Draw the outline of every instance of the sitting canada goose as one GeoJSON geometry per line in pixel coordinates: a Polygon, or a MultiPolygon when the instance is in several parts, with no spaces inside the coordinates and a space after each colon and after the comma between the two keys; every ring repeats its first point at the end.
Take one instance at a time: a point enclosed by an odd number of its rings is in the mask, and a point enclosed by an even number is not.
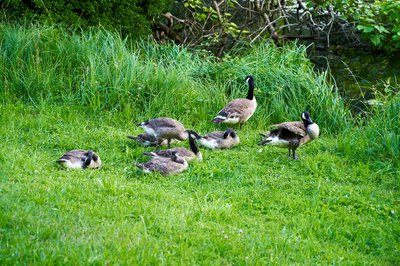
{"type": "Polygon", "coordinates": [[[135,165],[140,169],[145,173],[158,172],[163,175],[170,175],[179,173],[184,171],[188,168],[188,164],[187,161],[176,152],[172,152],[171,157],[165,157],[157,156],[145,163],[140,163],[135,165]]]}
{"type": "MultiPolygon", "coordinates": [[[[142,133],[144,134],[140,134],[137,136],[127,136],[127,138],[131,139],[135,141],[136,141],[144,146],[157,146],[157,144],[161,146],[167,145],[168,144],[166,139],[160,139],[158,142],[157,139],[155,137],[146,133],[142,133]]],[[[171,142],[172,143],[176,142],[178,140],[172,139],[171,142]]]]}
{"type": "Polygon", "coordinates": [[[261,134],[265,139],[258,144],[261,145],[271,145],[284,148],[288,148],[288,156],[291,157],[291,149],[292,151],[292,159],[299,159],[295,154],[295,150],[299,147],[319,137],[319,128],[317,124],[312,121],[309,113],[304,111],[301,115],[302,122],[286,122],[270,126],[277,128],[267,132],[265,135],[261,134]]]}
{"type": "Polygon", "coordinates": [[[221,131],[217,131],[209,133],[201,137],[201,136],[197,138],[197,142],[201,145],[208,148],[213,149],[221,149],[230,148],[237,145],[240,141],[239,137],[236,133],[232,128],[228,128],[225,132],[221,131]]]}
{"type": "Polygon", "coordinates": [[[145,121],[136,125],[143,128],[147,134],[155,137],[158,141],[157,145],[156,143],[157,149],[160,145],[159,139],[167,139],[168,148],[170,148],[171,139],[184,140],[188,139],[188,135],[183,125],[179,121],[169,118],[164,117],[160,118],[157,118],[145,121]]]}
{"type": "Polygon", "coordinates": [[[177,153],[182,157],[188,162],[194,159],[197,159],[198,161],[202,161],[202,154],[199,150],[196,144],[195,139],[200,137],[195,131],[191,130],[187,130],[188,136],[189,136],[189,140],[190,150],[182,147],[171,148],[166,150],[160,150],[153,152],[145,152],[142,154],[150,156],[154,158],[160,156],[160,157],[164,157],[171,158],[173,152],[177,153]]]}
{"type": "Polygon", "coordinates": [[[222,123],[235,124],[239,123],[241,127],[254,113],[256,109],[257,105],[256,99],[254,96],[254,80],[252,76],[247,76],[245,80],[248,83],[249,87],[248,91],[247,98],[241,98],[235,99],[228,103],[218,114],[212,121],[217,124],[222,123]]]}
{"type": "Polygon", "coordinates": [[[65,153],[57,162],[61,165],[67,168],[77,169],[94,168],[99,168],[101,165],[101,161],[99,156],[91,150],[86,151],[84,150],[72,150],[70,151],[65,153]]]}

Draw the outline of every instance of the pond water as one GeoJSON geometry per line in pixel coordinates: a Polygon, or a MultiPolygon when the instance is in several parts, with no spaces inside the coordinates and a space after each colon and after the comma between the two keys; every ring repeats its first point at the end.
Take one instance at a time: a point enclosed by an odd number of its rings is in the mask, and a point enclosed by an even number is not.
{"type": "Polygon", "coordinates": [[[311,48],[309,51],[309,58],[315,64],[317,69],[321,70],[325,70],[329,68],[332,77],[331,82],[336,84],[340,93],[350,105],[352,109],[355,113],[365,110],[366,104],[372,99],[374,99],[374,90],[385,94],[385,90],[388,86],[397,87],[397,92],[400,87],[400,59],[398,55],[390,55],[378,53],[373,53],[355,49],[323,49],[319,50],[311,48]]]}

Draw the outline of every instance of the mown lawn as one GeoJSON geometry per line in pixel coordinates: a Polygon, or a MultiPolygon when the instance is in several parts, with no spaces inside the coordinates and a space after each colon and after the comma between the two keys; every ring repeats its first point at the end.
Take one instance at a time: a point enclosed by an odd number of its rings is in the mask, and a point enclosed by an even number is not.
{"type": "MultiPolygon", "coordinates": [[[[177,176],[143,175],[132,164],[146,159],[140,154],[147,149],[135,144],[125,136],[142,132],[134,126],[135,119],[104,111],[92,113],[83,108],[66,105],[32,105],[16,103],[2,105],[0,119],[0,261],[2,265],[15,264],[81,264],[198,265],[323,264],[352,264],[399,265],[399,211],[398,170],[388,163],[374,159],[361,161],[344,155],[339,151],[336,137],[322,134],[320,139],[298,150],[299,160],[290,160],[285,149],[258,146],[258,133],[266,131],[257,124],[257,115],[238,132],[242,143],[232,150],[212,151],[202,149],[205,161],[192,164],[187,172],[177,176]],[[104,166],[98,170],[73,171],[62,169],[54,162],[66,151],[75,148],[94,149],[101,156],[104,166]]],[[[208,121],[189,121],[187,117],[174,117],[182,120],[186,126],[204,133],[218,128],[208,121]]],[[[187,147],[187,143],[178,144],[187,147]]]]}

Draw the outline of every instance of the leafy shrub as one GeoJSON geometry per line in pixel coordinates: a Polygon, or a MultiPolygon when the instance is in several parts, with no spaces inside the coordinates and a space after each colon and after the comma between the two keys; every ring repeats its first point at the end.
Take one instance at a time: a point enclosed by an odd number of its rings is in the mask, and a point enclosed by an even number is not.
{"type": "MultiPolygon", "coordinates": [[[[389,51],[392,51],[400,49],[400,1],[396,0],[377,1],[363,0],[332,0],[323,2],[325,6],[333,5],[340,13],[342,18],[343,18],[350,22],[355,24],[357,28],[367,40],[369,40],[375,47],[389,51]]],[[[313,0],[315,2],[319,2],[314,0],[313,0]]]]}
{"type": "Polygon", "coordinates": [[[53,23],[59,23],[81,27],[101,26],[109,30],[117,30],[125,35],[138,36],[142,36],[150,33],[151,25],[152,21],[162,12],[166,10],[170,6],[171,0],[154,0],[150,1],[132,0],[122,0],[118,1],[110,0],[97,1],[89,0],[33,0],[29,1],[13,0],[7,0],[2,5],[3,11],[0,16],[9,21],[17,21],[23,19],[29,21],[49,21],[53,23]]]}

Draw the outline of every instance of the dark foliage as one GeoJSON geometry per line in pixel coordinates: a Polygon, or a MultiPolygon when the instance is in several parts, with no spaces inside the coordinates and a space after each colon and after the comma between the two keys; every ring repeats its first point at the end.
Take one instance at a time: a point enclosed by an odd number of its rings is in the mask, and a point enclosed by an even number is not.
{"type": "Polygon", "coordinates": [[[151,33],[151,25],[155,18],[170,7],[172,0],[103,0],[99,1],[89,0],[7,0],[0,4],[2,11],[0,16],[4,20],[13,22],[21,20],[31,22],[47,22],[64,24],[71,26],[86,28],[93,26],[101,26],[109,30],[116,30],[120,32],[125,36],[129,35],[135,37],[146,35],[151,33]]]}

